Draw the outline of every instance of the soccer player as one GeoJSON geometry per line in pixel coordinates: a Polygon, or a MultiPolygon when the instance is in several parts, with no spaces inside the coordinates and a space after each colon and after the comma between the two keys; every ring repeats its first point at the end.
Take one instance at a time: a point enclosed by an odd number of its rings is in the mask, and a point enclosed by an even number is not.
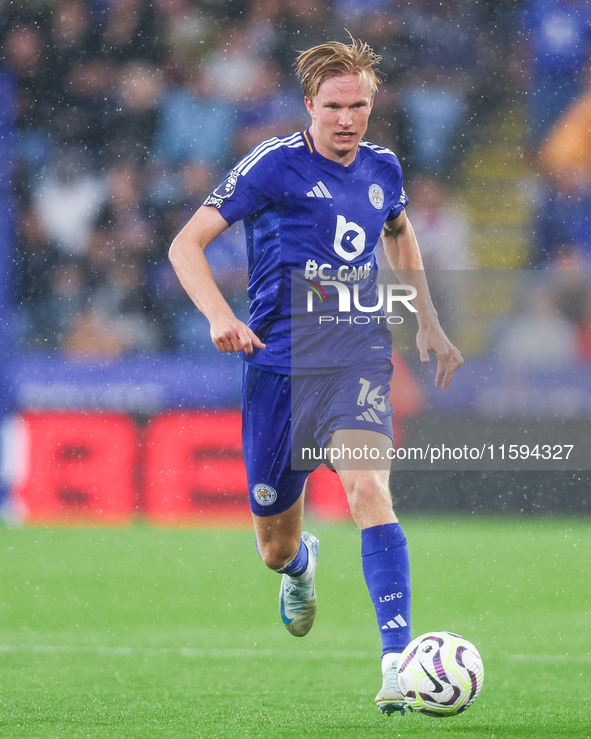
{"type": "MultiPolygon", "coordinates": [[[[385,458],[392,445],[391,407],[387,399],[392,372],[390,335],[377,320],[364,328],[362,343],[338,354],[337,367],[332,353],[321,352],[321,360],[304,351],[296,363],[291,352],[291,273],[319,266],[346,271],[360,287],[367,280],[368,270],[376,268],[375,250],[380,236],[391,267],[419,292],[413,301],[418,321],[417,344],[422,362],[428,362],[431,349],[437,356],[436,386],[445,389],[463,360],[441,328],[426,285],[419,249],[404,207],[407,203],[399,161],[391,151],[363,141],[378,84],[376,66],[379,59],[367,45],[352,39],[350,45],[330,41],[300,54],[296,63],[312,125],[305,131],[263,142],[240,161],[175,238],[169,256],[186,292],[210,322],[212,340],[220,352],[242,352],[244,360],[242,405],[244,454],[258,551],[266,566],[281,574],[280,611],[288,632],[301,637],[311,629],[316,611],[314,578],[319,540],[302,530],[304,483],[310,470],[291,468],[291,441],[311,438],[320,450],[367,447],[385,458]],[[230,224],[243,219],[246,235],[251,306],[248,325],[237,319],[215,283],[203,251],[230,224]]],[[[367,462],[353,470],[343,460],[332,460],[346,492],[352,516],[361,531],[362,569],[376,613],[382,644],[382,685],[375,702],[383,713],[405,710],[397,682],[396,664],[410,637],[410,573],[406,539],[392,507],[388,471],[367,462]]]]}

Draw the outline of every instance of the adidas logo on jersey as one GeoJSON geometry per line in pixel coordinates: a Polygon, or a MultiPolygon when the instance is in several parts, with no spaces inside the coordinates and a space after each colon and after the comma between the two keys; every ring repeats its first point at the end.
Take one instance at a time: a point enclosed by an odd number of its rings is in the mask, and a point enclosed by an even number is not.
{"type": "Polygon", "coordinates": [[[373,409],[372,407],[364,412],[360,415],[356,417],[356,420],[363,420],[367,421],[371,423],[376,423],[382,426],[382,422],[379,417],[373,409]]]}
{"type": "Polygon", "coordinates": [[[386,624],[381,627],[382,630],[396,629],[407,626],[407,623],[401,615],[396,615],[393,620],[389,620],[386,624]]]}
{"type": "Polygon", "coordinates": [[[319,182],[313,187],[313,189],[306,193],[308,197],[328,198],[332,199],[332,196],[325,185],[321,181],[317,181],[319,182]]]}

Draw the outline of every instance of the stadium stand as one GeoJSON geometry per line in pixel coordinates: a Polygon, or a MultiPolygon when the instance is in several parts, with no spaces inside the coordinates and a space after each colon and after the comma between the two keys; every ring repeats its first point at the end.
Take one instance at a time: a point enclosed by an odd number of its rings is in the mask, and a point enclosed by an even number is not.
{"type": "MultiPolygon", "coordinates": [[[[17,199],[19,346],[28,349],[51,348],[108,355],[165,349],[192,350],[196,342],[188,339],[199,320],[185,318],[191,307],[179,291],[169,297],[179,310],[170,312],[167,291],[176,292],[164,258],[172,236],[237,157],[269,135],[286,133],[307,124],[291,70],[294,48],[341,34],[344,22],[367,39],[384,58],[385,81],[376,110],[375,135],[406,157],[407,178],[424,171],[439,179],[457,167],[466,144],[454,146],[470,115],[469,98],[481,84],[477,42],[470,30],[474,22],[494,29],[495,15],[473,3],[455,2],[446,10],[434,3],[355,3],[237,2],[228,4],[179,2],[61,0],[36,6],[14,4],[4,12],[1,32],[5,66],[14,74],[17,98],[14,180],[17,199]],[[427,97],[444,118],[431,115],[427,97]]],[[[218,268],[227,283],[240,263],[240,238],[227,238],[218,268]]]]}
{"type": "MultiPolygon", "coordinates": [[[[308,125],[291,67],[297,50],[333,38],[346,39],[345,28],[370,43],[381,56],[384,76],[367,138],[394,149],[402,160],[413,208],[428,240],[434,200],[441,197],[462,235],[461,260],[446,251],[445,266],[507,269],[545,265],[546,253],[557,251],[561,268],[580,266],[563,250],[560,232],[549,245],[539,245],[540,236],[555,233],[539,223],[544,203],[534,131],[552,122],[531,123],[544,95],[528,96],[532,85],[553,85],[551,77],[576,71],[577,91],[569,89],[570,101],[581,88],[588,47],[570,58],[562,46],[548,63],[547,2],[505,0],[440,2],[395,0],[315,0],[40,0],[34,3],[17,0],[3,8],[0,18],[0,116],[1,264],[5,277],[2,297],[2,350],[10,360],[3,365],[6,410],[107,409],[145,418],[164,409],[235,407],[238,399],[239,362],[217,356],[205,321],[187,299],[168,263],[169,242],[235,160],[259,140],[308,125]]],[[[470,319],[454,337],[470,356],[485,355],[495,339],[494,323],[510,305],[517,309],[518,282],[494,293],[475,287],[468,308],[470,319]]],[[[229,229],[210,252],[213,272],[238,313],[246,312],[243,238],[239,226],[229,229]]],[[[591,303],[584,279],[577,310],[563,300],[557,307],[574,328],[580,359],[589,358],[591,303]]],[[[589,23],[579,8],[570,32],[588,38],[589,23]]],[[[557,117],[568,102],[552,98],[557,117]]]]}

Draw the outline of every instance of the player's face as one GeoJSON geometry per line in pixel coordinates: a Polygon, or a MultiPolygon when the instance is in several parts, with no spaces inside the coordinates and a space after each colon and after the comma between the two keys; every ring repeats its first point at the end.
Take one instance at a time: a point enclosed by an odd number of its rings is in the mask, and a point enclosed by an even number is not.
{"type": "Polygon", "coordinates": [[[369,117],[373,104],[370,81],[365,74],[349,74],[326,79],[322,82],[315,97],[311,100],[305,98],[306,107],[312,118],[312,125],[310,129],[316,150],[323,156],[347,166],[355,159],[359,142],[366,132],[369,117]]]}

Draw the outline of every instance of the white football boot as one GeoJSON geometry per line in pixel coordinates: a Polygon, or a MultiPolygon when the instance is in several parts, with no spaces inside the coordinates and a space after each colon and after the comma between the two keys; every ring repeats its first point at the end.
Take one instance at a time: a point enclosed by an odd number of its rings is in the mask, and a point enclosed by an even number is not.
{"type": "Polygon", "coordinates": [[[399,654],[386,654],[382,661],[383,684],[375,699],[376,704],[382,713],[389,715],[395,712],[400,712],[403,716],[409,705],[405,702],[404,698],[399,689],[397,674],[397,669],[399,654]]]}
{"type": "Polygon", "coordinates": [[[292,577],[283,573],[279,596],[279,603],[282,620],[287,629],[292,635],[300,637],[306,635],[312,627],[316,613],[317,601],[315,590],[314,578],[317,561],[319,543],[318,539],[308,532],[302,532],[302,539],[308,550],[309,556],[306,571],[298,577],[292,577]]]}

